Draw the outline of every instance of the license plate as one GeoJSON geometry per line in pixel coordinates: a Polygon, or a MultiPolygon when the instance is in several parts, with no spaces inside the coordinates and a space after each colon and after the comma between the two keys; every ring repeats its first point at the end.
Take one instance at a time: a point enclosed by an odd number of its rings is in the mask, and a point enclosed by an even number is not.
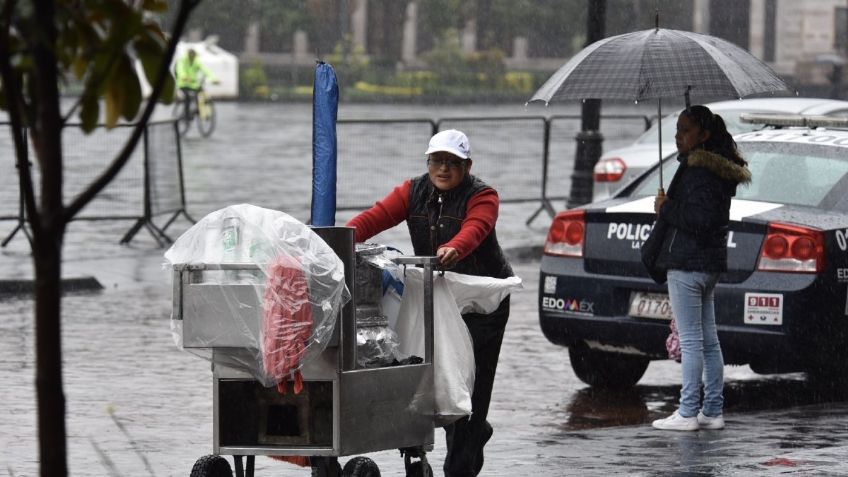
{"type": "Polygon", "coordinates": [[[629,312],[628,315],[636,317],[641,317],[658,319],[671,320],[673,316],[668,294],[637,292],[631,292],[629,312]]]}

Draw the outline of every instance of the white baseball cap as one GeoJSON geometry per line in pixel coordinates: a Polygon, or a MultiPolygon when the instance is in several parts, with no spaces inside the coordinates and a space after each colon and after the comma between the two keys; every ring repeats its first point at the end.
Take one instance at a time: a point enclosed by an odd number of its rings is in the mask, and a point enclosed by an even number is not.
{"type": "Polygon", "coordinates": [[[462,159],[468,159],[470,156],[470,146],[468,138],[463,132],[453,129],[437,132],[430,140],[428,148],[424,155],[442,151],[448,152],[462,159]]]}

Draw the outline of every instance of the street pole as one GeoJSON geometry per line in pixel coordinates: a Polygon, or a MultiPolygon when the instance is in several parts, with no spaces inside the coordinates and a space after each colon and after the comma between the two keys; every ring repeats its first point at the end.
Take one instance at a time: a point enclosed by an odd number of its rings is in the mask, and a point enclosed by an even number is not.
{"type": "MultiPolygon", "coordinates": [[[[601,99],[587,99],[582,103],[581,114],[581,130],[577,135],[575,139],[577,143],[573,173],[571,179],[571,188],[566,207],[571,208],[591,202],[593,194],[593,168],[601,156],[603,137],[599,130],[600,120],[601,99]]],[[[588,5],[586,46],[605,38],[605,22],[606,0],[587,0],[588,5]]]]}

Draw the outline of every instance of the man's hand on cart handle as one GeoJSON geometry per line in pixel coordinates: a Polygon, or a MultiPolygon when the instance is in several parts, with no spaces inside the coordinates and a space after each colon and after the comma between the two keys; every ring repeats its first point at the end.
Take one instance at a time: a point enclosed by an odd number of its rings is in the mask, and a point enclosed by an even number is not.
{"type": "Polygon", "coordinates": [[[455,248],[449,247],[442,247],[437,250],[436,255],[438,259],[440,266],[445,269],[449,269],[455,266],[459,259],[459,254],[455,248]]]}

